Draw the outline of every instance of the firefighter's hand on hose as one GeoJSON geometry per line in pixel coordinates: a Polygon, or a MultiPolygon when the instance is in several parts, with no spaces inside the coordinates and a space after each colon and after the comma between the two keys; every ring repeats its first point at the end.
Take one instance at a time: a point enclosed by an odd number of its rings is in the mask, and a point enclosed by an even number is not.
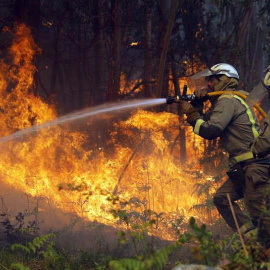
{"type": "Polygon", "coordinates": [[[194,93],[194,94],[198,100],[200,100],[205,99],[209,91],[207,88],[203,88],[199,90],[195,90],[194,93]]]}
{"type": "Polygon", "coordinates": [[[186,114],[187,116],[187,122],[190,124],[192,124],[194,120],[200,117],[200,115],[198,111],[188,102],[183,100],[182,99],[179,103],[180,107],[180,114],[186,114]]]}

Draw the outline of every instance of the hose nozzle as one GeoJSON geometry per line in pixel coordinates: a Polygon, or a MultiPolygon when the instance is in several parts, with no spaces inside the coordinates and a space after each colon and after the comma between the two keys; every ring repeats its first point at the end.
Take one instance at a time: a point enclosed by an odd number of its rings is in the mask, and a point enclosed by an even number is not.
{"type": "Polygon", "coordinates": [[[175,98],[177,98],[173,96],[169,96],[165,99],[167,100],[167,104],[171,104],[175,102],[175,98]]]}
{"type": "Polygon", "coordinates": [[[182,100],[187,101],[192,101],[196,99],[194,98],[196,98],[194,94],[189,95],[175,96],[169,96],[165,99],[167,100],[167,104],[178,103],[182,100]]]}

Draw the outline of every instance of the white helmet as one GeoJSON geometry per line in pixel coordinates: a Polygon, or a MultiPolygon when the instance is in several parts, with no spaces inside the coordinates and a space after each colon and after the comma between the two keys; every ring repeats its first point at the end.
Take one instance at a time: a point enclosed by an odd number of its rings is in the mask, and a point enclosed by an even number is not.
{"type": "Polygon", "coordinates": [[[216,75],[226,75],[226,76],[231,78],[235,78],[239,80],[239,75],[237,71],[234,67],[229,64],[224,63],[220,63],[213,66],[209,69],[208,68],[190,77],[193,79],[198,80],[196,79],[200,79],[203,77],[207,78],[208,77],[216,75]]]}

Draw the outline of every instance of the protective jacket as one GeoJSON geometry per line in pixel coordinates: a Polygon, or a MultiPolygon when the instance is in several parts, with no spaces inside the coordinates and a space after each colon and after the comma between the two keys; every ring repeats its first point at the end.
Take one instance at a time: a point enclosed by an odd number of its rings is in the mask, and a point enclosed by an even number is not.
{"type": "MultiPolygon", "coordinates": [[[[236,95],[223,93],[218,99],[213,101],[211,110],[208,118],[202,117],[196,118],[191,122],[195,133],[206,139],[213,139],[219,137],[223,145],[229,154],[231,170],[227,173],[229,177],[217,191],[214,197],[214,203],[220,213],[230,227],[236,230],[236,227],[232,213],[234,212],[240,228],[243,233],[247,233],[251,229],[253,225],[258,228],[258,239],[266,248],[270,248],[270,218],[269,193],[269,175],[270,167],[267,159],[256,159],[250,150],[259,152],[264,151],[265,140],[256,141],[251,149],[252,144],[259,134],[259,125],[253,111],[244,100],[236,95]],[[249,220],[235,201],[244,198],[246,208],[252,221],[251,225],[249,220]],[[228,193],[231,199],[233,211],[231,209],[228,199],[228,193]]],[[[235,78],[230,78],[224,76],[214,81],[211,86],[215,91],[230,90],[235,90],[238,83],[235,78]]],[[[270,124],[270,112],[265,122],[270,124]]],[[[261,133],[260,137],[266,136],[266,133],[261,133]]],[[[265,132],[269,129],[265,128],[265,132]]]]}
{"type": "MultiPolygon", "coordinates": [[[[219,137],[223,146],[229,154],[230,167],[234,165],[238,162],[240,162],[254,157],[250,149],[251,145],[258,136],[260,130],[257,119],[253,111],[244,100],[236,95],[225,93],[212,103],[212,108],[209,113],[195,120],[192,124],[195,133],[206,139],[210,140],[219,137]]],[[[239,91],[245,94],[249,94],[244,91],[239,91]]],[[[232,90],[231,88],[223,90],[232,90]]]]}

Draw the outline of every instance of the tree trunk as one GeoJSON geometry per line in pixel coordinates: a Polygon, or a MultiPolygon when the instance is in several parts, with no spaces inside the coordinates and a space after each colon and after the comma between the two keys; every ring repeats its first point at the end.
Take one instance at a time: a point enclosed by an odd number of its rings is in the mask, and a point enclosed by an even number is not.
{"type": "Polygon", "coordinates": [[[107,97],[108,101],[116,101],[118,98],[118,94],[120,90],[121,60],[121,39],[122,41],[121,35],[122,37],[121,28],[121,1],[119,0],[113,0],[111,1],[112,7],[112,28],[111,47],[111,54],[110,67],[109,76],[108,89],[108,93],[107,97]]]}
{"type": "Polygon", "coordinates": [[[105,66],[106,68],[105,59],[104,34],[104,0],[93,0],[93,13],[94,17],[93,24],[93,28],[95,39],[96,44],[94,48],[94,73],[93,80],[94,78],[93,87],[93,97],[95,105],[99,104],[105,101],[106,79],[105,81],[106,75],[105,66]]]}
{"type": "MultiPolygon", "coordinates": [[[[181,126],[179,126],[179,134],[180,152],[180,161],[184,163],[186,162],[186,131],[185,127],[181,126]]],[[[172,55],[171,67],[173,79],[173,82],[175,91],[175,95],[179,96],[181,95],[178,78],[174,61],[174,57],[172,55]]],[[[184,119],[183,114],[180,114],[180,108],[179,104],[177,104],[177,108],[178,114],[180,118],[180,123],[184,122],[184,119]]]]}
{"type": "Polygon", "coordinates": [[[82,74],[84,74],[83,65],[84,49],[82,48],[84,45],[84,43],[82,41],[82,32],[83,34],[82,28],[83,26],[81,22],[79,20],[78,25],[78,42],[80,45],[78,48],[78,60],[79,58],[78,65],[78,93],[77,91],[78,99],[78,107],[75,109],[80,109],[84,107],[84,95],[83,78],[82,74]]]}
{"type": "Polygon", "coordinates": [[[251,64],[250,73],[251,81],[252,85],[253,85],[261,79],[261,75],[263,72],[264,68],[263,63],[264,65],[263,56],[263,48],[262,46],[263,42],[263,38],[261,26],[257,19],[258,13],[261,8],[261,3],[257,2],[255,4],[254,2],[254,7],[252,17],[252,26],[253,28],[251,32],[257,34],[253,34],[253,39],[251,35],[250,41],[252,46],[251,57],[251,64]]]}
{"type": "Polygon", "coordinates": [[[156,98],[160,98],[161,96],[163,83],[164,73],[166,63],[167,53],[169,45],[171,34],[173,26],[176,13],[177,1],[178,0],[172,0],[170,15],[167,27],[165,36],[163,42],[162,50],[160,60],[158,72],[158,79],[156,91],[155,96],[156,98]]]}
{"type": "Polygon", "coordinates": [[[145,64],[144,68],[145,68],[144,74],[145,76],[145,81],[146,83],[144,87],[145,91],[145,96],[146,98],[151,97],[151,88],[152,88],[150,83],[147,83],[151,81],[152,73],[151,53],[151,44],[152,24],[151,15],[150,4],[150,0],[146,0],[145,5],[145,57],[144,55],[145,64]]]}
{"type": "Polygon", "coordinates": [[[60,25],[57,25],[56,35],[55,39],[54,48],[54,57],[52,67],[51,79],[50,90],[50,97],[55,97],[56,91],[56,85],[57,73],[59,61],[59,44],[61,32],[60,29],[60,25]]]}

